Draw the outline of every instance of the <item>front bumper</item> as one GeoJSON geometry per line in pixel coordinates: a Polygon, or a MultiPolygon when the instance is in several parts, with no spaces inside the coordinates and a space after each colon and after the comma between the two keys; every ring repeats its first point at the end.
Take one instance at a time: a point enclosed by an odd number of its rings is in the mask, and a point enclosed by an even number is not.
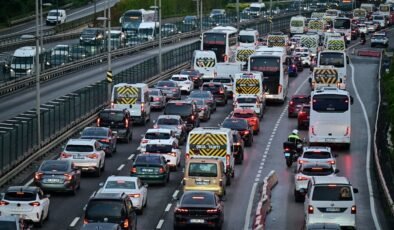
{"type": "Polygon", "coordinates": [[[100,170],[99,162],[83,162],[79,162],[73,161],[75,167],[81,169],[82,172],[90,172],[100,170]]]}

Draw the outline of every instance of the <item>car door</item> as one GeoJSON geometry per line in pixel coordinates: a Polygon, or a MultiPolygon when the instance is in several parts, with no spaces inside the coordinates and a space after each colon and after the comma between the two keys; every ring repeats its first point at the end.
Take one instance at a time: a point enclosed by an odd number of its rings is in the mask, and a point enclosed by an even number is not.
{"type": "Polygon", "coordinates": [[[49,197],[43,194],[45,193],[40,189],[39,188],[39,192],[38,190],[37,196],[39,200],[42,205],[41,206],[41,210],[42,210],[44,214],[42,215],[45,215],[41,218],[46,218],[47,214],[48,216],[49,208],[49,203],[50,205],[49,197]]]}
{"type": "Polygon", "coordinates": [[[137,180],[137,188],[140,192],[142,194],[143,200],[142,204],[144,205],[146,201],[147,197],[147,187],[145,186],[144,185],[138,177],[137,180]]]}

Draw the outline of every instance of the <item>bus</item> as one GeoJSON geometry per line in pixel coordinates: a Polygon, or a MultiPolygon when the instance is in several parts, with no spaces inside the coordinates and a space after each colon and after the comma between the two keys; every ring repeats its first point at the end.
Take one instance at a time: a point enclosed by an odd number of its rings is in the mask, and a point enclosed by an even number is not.
{"type": "Polygon", "coordinates": [[[338,78],[341,83],[340,82],[339,88],[341,89],[345,89],[346,87],[346,78],[347,72],[348,58],[345,51],[337,51],[332,50],[328,51],[323,51],[319,52],[318,57],[317,67],[333,66],[337,69],[338,73],[338,78]]]}
{"type": "Polygon", "coordinates": [[[347,149],[350,148],[351,126],[351,104],[353,103],[353,99],[350,95],[348,91],[339,89],[335,87],[322,87],[311,92],[310,126],[309,127],[309,139],[310,145],[329,144],[343,144],[347,149]]]}
{"type": "Polygon", "coordinates": [[[353,19],[366,19],[367,15],[367,11],[363,8],[357,8],[353,10],[353,19]]]}
{"type": "Polygon", "coordinates": [[[286,54],[286,49],[283,47],[261,47],[256,50],[256,53],[251,55],[249,58],[248,67],[248,72],[258,71],[263,73],[264,83],[264,92],[266,96],[266,101],[276,101],[284,104],[287,95],[288,79],[287,65],[286,54]]]}
{"type": "Polygon", "coordinates": [[[148,10],[141,9],[137,10],[129,10],[124,13],[120,18],[119,21],[121,25],[122,29],[123,32],[127,32],[128,34],[137,33],[139,27],[141,23],[146,22],[154,22],[156,17],[155,14],[157,13],[153,10],[148,10]]]}
{"type": "Polygon", "coordinates": [[[333,28],[334,32],[339,33],[344,36],[347,43],[350,43],[351,39],[351,20],[350,18],[342,17],[338,17],[334,19],[333,24],[333,28]]]}
{"type": "Polygon", "coordinates": [[[380,15],[384,15],[387,18],[389,18],[391,13],[391,5],[389,4],[380,4],[379,7],[379,13],[380,15]]]}
{"type": "Polygon", "coordinates": [[[217,62],[233,62],[235,61],[237,42],[238,32],[236,28],[229,26],[224,27],[215,27],[212,29],[203,33],[202,35],[201,50],[210,50],[215,52],[216,56],[217,62]]]}
{"type": "Polygon", "coordinates": [[[327,21],[331,21],[335,19],[335,18],[340,16],[341,11],[339,10],[333,9],[329,9],[328,11],[327,9],[324,15],[324,19],[327,21]]]}

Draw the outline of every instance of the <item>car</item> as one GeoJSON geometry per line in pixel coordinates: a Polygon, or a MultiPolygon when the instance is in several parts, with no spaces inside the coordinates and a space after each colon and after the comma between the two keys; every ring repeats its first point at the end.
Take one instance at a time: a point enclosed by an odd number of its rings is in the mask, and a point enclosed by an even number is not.
{"type": "Polygon", "coordinates": [[[373,21],[371,22],[375,25],[376,29],[375,31],[380,31],[382,28],[381,24],[379,24],[381,23],[377,21],[373,21]]]}
{"type": "Polygon", "coordinates": [[[178,34],[178,29],[176,25],[172,23],[164,23],[166,24],[162,25],[161,30],[162,34],[165,38],[167,36],[171,36],[177,34],[178,34]]]}
{"type": "Polygon", "coordinates": [[[87,223],[82,226],[81,230],[115,230],[120,230],[122,229],[120,225],[119,224],[111,223],[87,223]]]}
{"type": "Polygon", "coordinates": [[[92,223],[99,223],[103,222],[116,224],[120,225],[122,230],[136,230],[137,226],[137,222],[136,211],[130,198],[127,194],[123,192],[117,193],[109,193],[97,192],[92,195],[87,204],[84,210],[83,221],[84,225],[92,223]]]}
{"type": "Polygon", "coordinates": [[[367,34],[368,34],[368,32],[367,25],[362,23],[363,24],[357,24],[358,30],[359,28],[360,34],[362,33],[367,34]]]}
{"type": "Polygon", "coordinates": [[[112,131],[110,128],[104,127],[87,127],[85,128],[84,128],[80,135],[79,139],[93,139],[98,140],[101,144],[106,155],[107,156],[113,156],[114,152],[115,154],[117,150],[117,133],[112,131]]]}
{"type": "Polygon", "coordinates": [[[192,100],[172,100],[167,103],[167,104],[164,110],[164,115],[179,115],[185,123],[186,127],[186,130],[189,131],[196,127],[200,126],[199,112],[198,112],[196,103],[192,100]]]}
{"type": "Polygon", "coordinates": [[[166,99],[167,101],[171,99],[181,99],[181,92],[180,88],[177,83],[172,81],[166,80],[162,80],[155,84],[155,88],[163,90],[162,91],[162,92],[166,97],[166,99]]]}
{"type": "Polygon", "coordinates": [[[161,89],[157,89],[151,88],[149,89],[150,105],[152,109],[158,109],[160,110],[164,108],[166,104],[166,96],[162,93],[161,89]]]}
{"type": "Polygon", "coordinates": [[[214,192],[204,191],[186,191],[182,196],[176,206],[174,210],[174,229],[177,230],[182,227],[186,227],[197,226],[201,229],[205,227],[212,227],[216,229],[221,229],[224,221],[224,206],[222,202],[218,196],[214,192]]]}
{"type": "Polygon", "coordinates": [[[354,193],[358,193],[358,189],[352,186],[347,178],[338,176],[337,177],[317,176],[313,176],[308,184],[305,195],[304,209],[305,221],[305,225],[326,222],[337,223],[343,228],[348,228],[356,229],[356,218],[357,210],[354,193]]]}
{"type": "Polygon", "coordinates": [[[101,144],[97,140],[75,139],[70,139],[67,143],[63,149],[62,153],[60,155],[59,160],[71,160],[75,167],[80,169],[84,172],[94,172],[97,178],[101,176],[101,172],[105,170],[105,153],[101,144]]]}
{"type": "Polygon", "coordinates": [[[0,229],[9,230],[23,230],[24,228],[24,226],[19,222],[23,219],[16,216],[0,216],[0,229]]]}
{"type": "Polygon", "coordinates": [[[265,109],[265,98],[263,95],[263,100],[261,100],[259,96],[255,95],[249,95],[245,94],[247,95],[239,95],[235,98],[233,103],[234,107],[234,109],[253,109],[258,116],[260,120],[263,116],[265,109]]]}
{"type": "Polygon", "coordinates": [[[139,154],[135,159],[132,165],[130,172],[130,176],[138,177],[143,182],[150,184],[160,184],[165,185],[169,182],[170,178],[170,169],[168,164],[169,160],[167,160],[160,154],[139,154]]]}
{"type": "Polygon", "coordinates": [[[297,54],[293,54],[292,58],[291,59],[291,63],[295,64],[297,68],[298,73],[299,72],[301,72],[305,69],[304,68],[302,61],[301,55],[297,54]]]}
{"type": "Polygon", "coordinates": [[[226,17],[226,13],[225,9],[212,9],[210,13],[210,16],[209,17],[221,16],[226,17]]]}
{"type": "Polygon", "coordinates": [[[43,191],[47,192],[51,191],[62,192],[69,192],[74,196],[79,188],[80,190],[81,178],[81,170],[75,167],[71,161],[51,160],[44,160],[34,175],[34,182],[35,186],[40,187],[43,191]]]}
{"type": "Polygon", "coordinates": [[[305,67],[309,67],[311,64],[311,52],[308,48],[304,47],[296,47],[294,51],[294,55],[299,55],[301,58],[302,65],[305,67]]]}
{"type": "Polygon", "coordinates": [[[147,143],[145,150],[144,154],[160,154],[166,158],[167,164],[170,168],[171,170],[176,171],[178,166],[180,166],[181,154],[181,150],[180,150],[178,145],[172,140],[152,140],[147,143]]]}
{"type": "Polygon", "coordinates": [[[245,120],[247,119],[233,118],[226,118],[221,125],[221,127],[226,128],[228,128],[232,130],[238,131],[241,136],[245,142],[246,147],[247,146],[251,146],[253,142],[253,131],[251,127],[247,121],[245,120]]]}
{"type": "Polygon", "coordinates": [[[208,105],[204,99],[192,99],[196,102],[198,113],[199,111],[199,117],[201,121],[208,121],[210,119],[211,115],[211,110],[209,105],[208,105]]]}
{"type": "Polygon", "coordinates": [[[297,118],[297,128],[301,130],[301,129],[305,129],[307,130],[309,129],[310,113],[310,104],[302,104],[301,108],[299,110],[297,118]]]}
{"type": "Polygon", "coordinates": [[[186,92],[184,93],[190,94],[190,93],[194,88],[194,84],[189,75],[175,74],[176,75],[172,75],[172,78],[171,76],[170,81],[176,82],[180,88],[181,92],[186,92]]]}
{"type": "Polygon", "coordinates": [[[298,95],[293,95],[290,100],[288,106],[288,116],[289,118],[298,116],[298,113],[303,104],[308,104],[310,101],[310,96],[309,96],[302,94],[296,94],[298,95]]]}
{"type": "Polygon", "coordinates": [[[151,128],[153,129],[148,129],[145,134],[141,135],[142,139],[141,140],[140,145],[137,150],[139,150],[144,153],[147,142],[148,143],[152,140],[170,140],[175,143],[178,144],[179,142],[178,138],[176,136],[175,131],[171,130],[173,129],[161,128],[151,128]]]}
{"type": "Polygon", "coordinates": [[[336,168],[336,159],[337,155],[332,153],[331,149],[330,147],[316,146],[310,146],[308,147],[303,147],[302,152],[297,162],[297,169],[301,164],[310,163],[328,163],[332,165],[335,170],[336,168]]]}
{"type": "Polygon", "coordinates": [[[143,209],[147,206],[148,196],[147,184],[143,184],[138,177],[122,176],[109,176],[104,184],[100,184],[101,188],[98,191],[98,193],[105,193],[109,194],[110,193],[115,194],[120,193],[124,193],[128,196],[132,203],[134,208],[139,214],[143,214],[143,209]]]}
{"type": "Polygon", "coordinates": [[[360,35],[360,31],[359,27],[355,24],[351,24],[351,40],[356,40],[360,35]]]}
{"type": "Polygon", "coordinates": [[[92,55],[90,51],[85,47],[84,46],[80,46],[76,45],[78,46],[73,46],[70,48],[69,57],[70,61],[75,61],[89,57],[92,55]]]}
{"type": "Polygon", "coordinates": [[[192,99],[190,100],[197,99],[204,99],[205,101],[210,107],[212,114],[215,110],[216,112],[217,104],[212,93],[209,91],[197,90],[193,90],[188,97],[188,99],[192,99]]]}
{"type": "Polygon", "coordinates": [[[120,30],[111,30],[110,34],[110,38],[109,40],[108,31],[106,31],[106,34],[108,38],[106,43],[107,43],[108,46],[108,41],[110,41],[111,50],[112,50],[124,47],[126,42],[125,37],[125,33],[120,30]]]}
{"type": "Polygon", "coordinates": [[[232,131],[233,141],[233,147],[235,162],[237,164],[242,164],[244,159],[244,153],[245,143],[238,131],[232,131]]]}
{"type": "Polygon", "coordinates": [[[336,175],[339,171],[340,170],[334,168],[333,165],[327,162],[314,162],[310,163],[307,163],[301,164],[297,167],[295,177],[294,175],[295,187],[294,192],[295,202],[303,202],[305,194],[300,191],[306,191],[309,180],[313,176],[336,176],[336,175]]]}
{"type": "Polygon", "coordinates": [[[189,69],[184,69],[180,71],[181,76],[182,75],[188,75],[190,77],[194,84],[194,87],[195,89],[201,87],[201,86],[203,82],[201,78],[204,75],[197,70],[189,69]]]}
{"type": "Polygon", "coordinates": [[[97,127],[106,127],[111,128],[112,132],[116,132],[116,136],[118,140],[128,143],[132,140],[133,130],[133,125],[132,119],[128,110],[126,109],[105,109],[101,111],[100,111],[97,119],[96,122],[97,127]]]}
{"type": "Polygon", "coordinates": [[[183,24],[183,28],[184,26],[183,32],[191,31],[197,29],[199,24],[197,16],[192,16],[188,15],[190,16],[185,16],[182,22],[183,24]]]}
{"type": "Polygon", "coordinates": [[[0,202],[0,212],[2,216],[18,216],[28,222],[31,222],[37,226],[42,227],[44,222],[49,216],[49,210],[50,204],[49,195],[44,195],[44,193],[39,187],[33,186],[9,186],[6,190],[0,202]]]}
{"type": "Polygon", "coordinates": [[[312,224],[309,224],[305,226],[305,230],[341,230],[341,228],[339,224],[333,223],[316,223],[312,224]]]}
{"type": "Polygon", "coordinates": [[[227,97],[233,98],[233,85],[234,81],[232,77],[226,76],[216,76],[210,81],[215,82],[221,83],[223,84],[225,88],[227,93],[227,97]]]}
{"type": "Polygon", "coordinates": [[[209,91],[212,93],[217,104],[219,104],[223,106],[227,104],[227,93],[226,89],[222,83],[216,82],[206,82],[202,84],[201,90],[205,91],[209,91]]]}
{"type": "Polygon", "coordinates": [[[259,118],[253,109],[245,109],[241,108],[243,109],[234,109],[231,118],[238,118],[247,120],[247,121],[252,128],[253,132],[254,135],[258,135],[260,131],[260,120],[259,118]]]}
{"type": "Polygon", "coordinates": [[[388,47],[389,45],[389,40],[386,34],[386,33],[377,32],[373,34],[371,38],[371,47],[379,46],[388,47]]]}
{"type": "Polygon", "coordinates": [[[70,58],[68,52],[58,51],[52,51],[50,57],[50,58],[46,63],[45,62],[46,68],[51,68],[59,66],[63,66],[64,65],[70,61],[70,58]]]}
{"type": "Polygon", "coordinates": [[[295,63],[290,62],[288,66],[288,71],[289,77],[295,77],[297,76],[299,71],[298,70],[297,64],[295,63]]]}
{"type": "Polygon", "coordinates": [[[103,45],[106,38],[105,30],[102,28],[84,28],[80,35],[80,45],[95,45],[95,46],[99,45],[103,45]]]}
{"type": "Polygon", "coordinates": [[[66,11],[62,9],[53,9],[48,12],[46,20],[46,24],[47,26],[51,25],[55,25],[65,23],[67,18],[66,13],[66,11]]]}
{"type": "Polygon", "coordinates": [[[154,125],[153,126],[154,129],[168,129],[174,132],[175,136],[179,140],[179,144],[183,144],[185,141],[187,137],[187,130],[185,122],[183,120],[180,115],[161,115],[157,118],[158,119],[153,121],[154,125]]]}
{"type": "Polygon", "coordinates": [[[366,21],[365,24],[367,28],[368,33],[373,33],[377,31],[377,24],[375,24],[371,21],[366,21]]]}

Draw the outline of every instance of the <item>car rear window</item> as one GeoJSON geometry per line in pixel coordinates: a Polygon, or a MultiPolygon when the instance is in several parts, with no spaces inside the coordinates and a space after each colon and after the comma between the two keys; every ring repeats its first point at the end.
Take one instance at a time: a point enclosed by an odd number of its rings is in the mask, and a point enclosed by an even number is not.
{"type": "Polygon", "coordinates": [[[68,162],[64,161],[53,161],[49,162],[44,162],[42,166],[41,167],[41,171],[53,171],[66,172],[68,169],[68,162]]]}
{"type": "Polygon", "coordinates": [[[110,111],[112,112],[107,111],[109,112],[101,112],[99,116],[101,117],[99,118],[105,121],[122,121],[124,119],[124,115],[123,112],[119,111],[120,112],[116,112],[110,111]]]}
{"type": "Polygon", "coordinates": [[[248,128],[248,124],[246,120],[240,119],[227,119],[222,123],[222,127],[227,128],[233,129],[236,130],[243,130],[248,128]]]}
{"type": "Polygon", "coordinates": [[[160,125],[177,125],[179,124],[179,120],[178,119],[170,118],[161,118],[156,122],[160,125]]]}
{"type": "Polygon", "coordinates": [[[209,194],[204,194],[193,193],[189,194],[185,194],[182,199],[181,204],[181,205],[185,206],[190,205],[214,205],[215,203],[214,196],[209,194]]]}
{"type": "Polygon", "coordinates": [[[187,116],[191,114],[192,112],[192,104],[186,103],[168,103],[165,109],[164,113],[170,115],[174,115],[187,116]]]}
{"type": "Polygon", "coordinates": [[[105,189],[135,189],[136,187],[135,182],[133,181],[118,180],[115,180],[111,181],[107,181],[107,183],[105,185],[105,189]]]}
{"type": "Polygon", "coordinates": [[[4,199],[11,201],[32,201],[36,200],[36,194],[31,192],[8,192],[4,194],[4,199]]]}
{"type": "Polygon", "coordinates": [[[149,95],[152,96],[158,96],[159,94],[160,93],[156,90],[151,90],[150,92],[149,90],[149,95]]]}
{"type": "Polygon", "coordinates": [[[215,79],[215,78],[211,81],[215,82],[226,83],[231,83],[231,79],[221,78],[219,78],[215,79]]]}
{"type": "Polygon", "coordinates": [[[135,163],[135,165],[139,165],[156,164],[161,164],[160,158],[157,156],[153,156],[149,154],[143,154],[145,155],[140,155],[136,158],[135,163]]]}
{"type": "Polygon", "coordinates": [[[166,145],[152,144],[148,144],[146,147],[146,152],[155,153],[168,153],[172,152],[172,145],[166,145]]]}
{"type": "Polygon", "coordinates": [[[73,152],[93,152],[93,146],[87,145],[67,145],[65,149],[66,151],[73,152]]]}
{"type": "Polygon", "coordinates": [[[308,151],[304,152],[303,156],[304,158],[315,159],[322,159],[331,158],[331,156],[330,152],[324,151],[308,151]]]}
{"type": "Polygon", "coordinates": [[[163,82],[159,82],[158,81],[157,86],[162,87],[176,87],[176,83],[169,81],[161,81],[163,82]]]}
{"type": "Polygon", "coordinates": [[[220,85],[210,84],[206,84],[204,85],[203,85],[202,89],[205,90],[212,91],[210,92],[215,92],[219,91],[220,87],[220,85]]]}
{"type": "Polygon", "coordinates": [[[189,176],[193,176],[210,177],[216,177],[217,175],[217,164],[211,163],[190,163],[189,168],[189,176]]]}
{"type": "Polygon", "coordinates": [[[88,219],[95,219],[100,218],[121,217],[121,212],[123,207],[122,202],[117,201],[103,200],[91,200],[88,205],[86,209],[85,216],[88,219]]]}
{"type": "Polygon", "coordinates": [[[192,91],[189,96],[191,98],[205,98],[210,96],[210,92],[204,91],[192,91]]]}
{"type": "Polygon", "coordinates": [[[254,117],[254,114],[252,113],[234,113],[234,117],[241,118],[249,118],[254,117]]]}
{"type": "Polygon", "coordinates": [[[307,167],[302,169],[302,174],[310,176],[324,176],[331,175],[334,171],[332,167],[326,168],[328,167],[307,167]]]}
{"type": "Polygon", "coordinates": [[[334,201],[353,200],[352,196],[351,189],[349,186],[337,185],[333,184],[335,185],[315,186],[315,187],[313,191],[312,200],[321,201],[334,201]]]}
{"type": "Polygon", "coordinates": [[[298,104],[308,103],[309,102],[309,98],[305,97],[295,97],[297,98],[292,98],[293,103],[298,104]]]}
{"type": "Polygon", "coordinates": [[[170,139],[171,135],[168,133],[162,133],[156,132],[158,133],[146,133],[145,135],[145,139],[153,140],[158,139],[170,139]]]}
{"type": "Polygon", "coordinates": [[[237,101],[239,103],[256,103],[257,99],[255,98],[238,98],[237,101]]]}

